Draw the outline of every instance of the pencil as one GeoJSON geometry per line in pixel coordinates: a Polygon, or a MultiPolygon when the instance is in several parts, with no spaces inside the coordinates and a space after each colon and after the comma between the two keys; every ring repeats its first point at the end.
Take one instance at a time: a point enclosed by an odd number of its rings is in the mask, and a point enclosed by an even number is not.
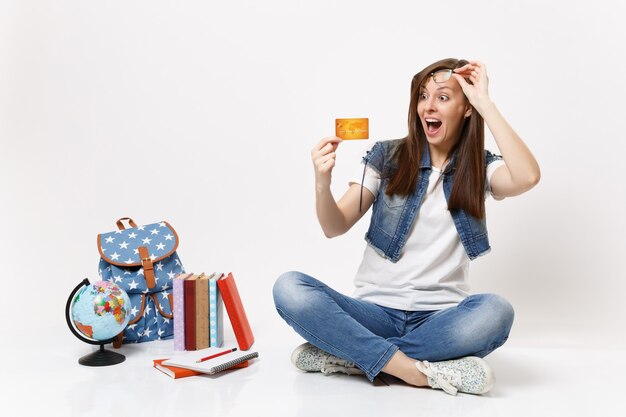
{"type": "Polygon", "coordinates": [[[196,363],[200,363],[226,354],[233,352],[237,350],[237,348],[234,348],[208,356],[200,359],[196,361],[196,363]]]}

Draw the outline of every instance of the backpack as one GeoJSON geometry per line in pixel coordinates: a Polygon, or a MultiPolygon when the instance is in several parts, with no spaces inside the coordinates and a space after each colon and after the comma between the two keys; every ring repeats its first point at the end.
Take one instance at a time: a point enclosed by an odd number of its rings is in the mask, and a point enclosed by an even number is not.
{"type": "Polygon", "coordinates": [[[120,333],[113,344],[114,347],[120,347],[122,343],[136,343],[173,338],[173,306],[172,283],[174,277],[180,273],[184,273],[184,269],[176,251],[179,242],[177,234],[171,225],[164,221],[156,223],[139,226],[130,218],[123,217],[116,222],[119,230],[98,235],[98,248],[101,258],[99,264],[99,273],[101,280],[112,282],[120,286],[129,296],[131,303],[130,321],[124,331],[120,333]],[[125,228],[123,220],[127,220],[131,228],[125,228]]]}

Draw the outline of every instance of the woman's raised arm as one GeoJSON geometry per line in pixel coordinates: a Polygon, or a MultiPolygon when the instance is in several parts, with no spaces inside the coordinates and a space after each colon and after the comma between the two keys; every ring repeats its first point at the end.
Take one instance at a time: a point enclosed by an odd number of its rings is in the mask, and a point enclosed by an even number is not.
{"type": "Polygon", "coordinates": [[[496,169],[490,180],[491,191],[495,198],[503,198],[521,194],[529,190],[539,182],[541,175],[539,165],[531,152],[522,140],[503,117],[488,95],[488,79],[485,65],[477,61],[470,61],[469,64],[455,70],[454,76],[462,87],[464,93],[472,105],[482,116],[491,132],[506,164],[496,169]],[[472,84],[468,83],[464,78],[469,78],[472,84]]]}
{"type": "Polygon", "coordinates": [[[342,140],[337,137],[328,137],[323,139],[312,149],[311,154],[315,172],[316,210],[319,222],[326,237],[331,238],[344,234],[359,220],[372,204],[375,196],[367,189],[363,188],[363,199],[360,212],[359,205],[361,190],[360,184],[352,184],[337,203],[334,198],[330,189],[332,171],[335,165],[336,150],[342,140]]]}

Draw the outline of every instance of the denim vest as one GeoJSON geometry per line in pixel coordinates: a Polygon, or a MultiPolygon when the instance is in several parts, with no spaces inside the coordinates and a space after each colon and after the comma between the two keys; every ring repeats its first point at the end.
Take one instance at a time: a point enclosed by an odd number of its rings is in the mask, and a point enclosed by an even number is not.
{"type": "MultiPolygon", "coordinates": [[[[381,181],[377,196],[374,202],[371,220],[365,239],[377,253],[395,263],[402,257],[402,251],[423,200],[428,184],[431,171],[431,163],[428,146],[422,154],[419,165],[420,171],[418,180],[413,193],[407,196],[394,195],[389,197],[385,192],[391,177],[398,167],[394,154],[403,139],[396,140],[377,142],[367,153],[363,159],[364,165],[368,165],[380,174],[381,181]]],[[[486,254],[490,251],[485,218],[479,220],[460,209],[450,210],[450,212],[461,241],[470,260],[486,254]]],[[[443,186],[445,198],[449,200],[455,173],[455,156],[454,154],[443,173],[443,186]]],[[[485,150],[485,166],[502,157],[485,150]]],[[[489,185],[486,181],[486,191],[490,190],[489,185]]]]}

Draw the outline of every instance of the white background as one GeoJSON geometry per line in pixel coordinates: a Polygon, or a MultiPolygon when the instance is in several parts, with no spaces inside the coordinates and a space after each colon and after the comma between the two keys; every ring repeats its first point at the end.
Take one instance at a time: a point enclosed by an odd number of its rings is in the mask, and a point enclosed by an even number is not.
{"type": "MultiPolygon", "coordinates": [[[[487,204],[492,253],[471,263],[472,290],[500,293],[512,302],[517,314],[511,342],[626,347],[621,330],[625,315],[621,302],[626,289],[624,265],[626,203],[623,166],[624,138],[624,3],[616,1],[555,2],[537,1],[501,2],[485,0],[449,2],[299,1],[5,1],[0,2],[0,261],[3,287],[4,334],[14,333],[11,343],[80,344],[65,328],[63,310],[68,293],[83,277],[97,278],[97,234],[114,230],[117,217],[130,216],[140,224],[168,220],[180,234],[179,254],[188,272],[233,271],[258,340],[274,338],[293,345],[299,340],[274,311],[271,290],[277,275],[288,270],[302,270],[347,293],[362,254],[369,215],[344,237],[325,240],[315,217],[311,149],[322,137],[334,134],[334,117],[370,117],[370,141],[342,143],[334,176],[334,195],[340,196],[365,150],[377,140],[405,137],[411,77],[425,66],[444,57],[479,59],[487,64],[492,99],[534,153],[542,169],[542,182],[527,195],[487,204]]],[[[490,136],[486,147],[498,151],[490,136]]]]}

